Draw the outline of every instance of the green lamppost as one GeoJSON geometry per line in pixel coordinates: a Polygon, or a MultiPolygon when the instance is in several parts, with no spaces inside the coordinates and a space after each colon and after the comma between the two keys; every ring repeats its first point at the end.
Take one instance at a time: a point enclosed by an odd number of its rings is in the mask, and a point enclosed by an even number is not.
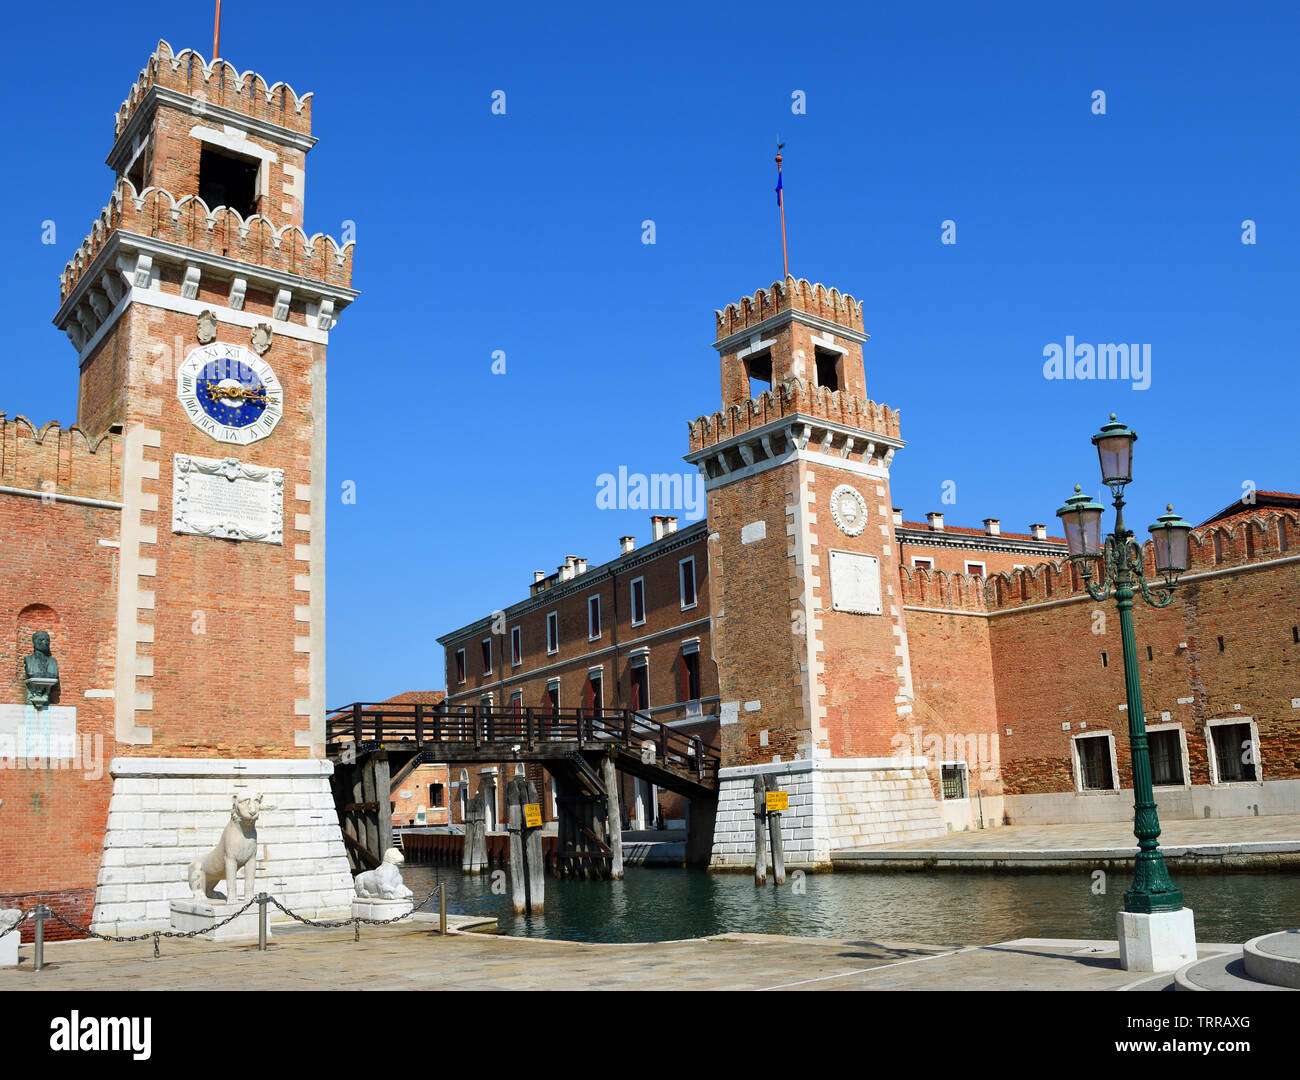
{"type": "Polygon", "coordinates": [[[1151,607],[1162,608],[1171,602],[1178,577],[1187,567],[1188,539],[1192,527],[1171,509],[1148,528],[1154,543],[1154,570],[1160,582],[1147,582],[1142,549],[1123,521],[1124,488],[1132,479],[1132,449],[1138,435],[1117,421],[1114,413],[1092,440],[1098,451],[1103,481],[1111,490],[1116,511],[1115,530],[1102,541],[1101,532],[1102,505],[1081,493],[1080,485],[1057,513],[1064,527],[1070,557],[1079,567],[1089,595],[1099,602],[1114,596],[1119,610],[1135,805],[1134,831],[1139,845],[1132,886],[1125,894],[1124,912],[1143,915],[1177,912],[1183,908],[1182,892],[1171,882],[1158,842],[1160,829],[1154,796],[1132,615],[1133,601],[1138,592],[1151,607]]]}

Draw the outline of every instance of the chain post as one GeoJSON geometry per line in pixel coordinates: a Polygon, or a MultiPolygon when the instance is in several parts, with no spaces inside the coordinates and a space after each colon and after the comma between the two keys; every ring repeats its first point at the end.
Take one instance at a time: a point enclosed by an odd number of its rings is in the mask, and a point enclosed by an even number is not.
{"type": "Polygon", "coordinates": [[[258,950],[262,952],[267,951],[268,908],[267,903],[268,897],[265,892],[261,892],[256,896],[259,907],[258,943],[258,950]]]}
{"type": "Polygon", "coordinates": [[[445,886],[440,886],[438,891],[439,893],[439,928],[440,936],[445,937],[447,933],[447,918],[446,903],[445,886]]]}
{"type": "Polygon", "coordinates": [[[33,916],[35,924],[34,935],[34,967],[37,972],[42,971],[44,964],[44,923],[47,916],[47,910],[43,904],[37,904],[33,916]]]}

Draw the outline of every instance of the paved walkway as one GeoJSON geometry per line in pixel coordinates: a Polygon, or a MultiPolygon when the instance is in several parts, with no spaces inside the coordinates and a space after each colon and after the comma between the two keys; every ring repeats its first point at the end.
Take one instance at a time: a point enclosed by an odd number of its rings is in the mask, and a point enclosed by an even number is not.
{"type": "MultiPolygon", "coordinates": [[[[842,850],[831,854],[836,869],[898,869],[922,866],[933,868],[1044,869],[1072,867],[1082,862],[1092,866],[1129,864],[1137,849],[1130,822],[1009,826],[949,834],[943,837],[842,850]]],[[[1170,865],[1183,869],[1273,868],[1283,865],[1300,867],[1300,815],[1276,815],[1272,816],[1173,820],[1161,823],[1160,847],[1170,865]]]]}
{"type": "MultiPolygon", "coordinates": [[[[283,990],[713,990],[1062,990],[1164,989],[1172,976],[1140,975],[1119,970],[1115,943],[1034,939],[957,950],[927,945],[737,934],[687,941],[626,945],[573,943],[469,933],[439,937],[427,923],[417,926],[365,927],[357,944],[349,931],[275,927],[275,944],[263,955],[252,945],[213,945],[196,941],[163,939],[159,959],[154,959],[150,942],[120,944],[86,941],[47,944],[45,971],[32,971],[30,945],[22,946],[20,968],[0,969],[0,990],[283,990]]],[[[1202,957],[1234,947],[1201,945],[1202,957]]]]}

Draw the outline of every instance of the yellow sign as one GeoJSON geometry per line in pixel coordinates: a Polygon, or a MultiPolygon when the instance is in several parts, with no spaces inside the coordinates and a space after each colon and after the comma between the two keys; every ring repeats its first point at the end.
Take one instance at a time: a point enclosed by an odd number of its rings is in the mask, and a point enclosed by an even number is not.
{"type": "Polygon", "coordinates": [[[788,811],[789,807],[789,795],[787,791],[766,791],[766,810],[769,812],[775,812],[788,811]]]}
{"type": "Polygon", "coordinates": [[[543,824],[540,804],[525,804],[524,808],[525,826],[529,828],[541,827],[543,824]]]}

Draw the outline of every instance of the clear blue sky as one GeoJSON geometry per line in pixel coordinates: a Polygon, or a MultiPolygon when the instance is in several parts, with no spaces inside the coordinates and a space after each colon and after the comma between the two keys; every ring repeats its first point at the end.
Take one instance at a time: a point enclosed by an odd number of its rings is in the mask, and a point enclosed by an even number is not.
{"type": "MultiPolygon", "coordinates": [[[[317,147],[308,158],[307,231],[357,230],[354,284],[363,292],[332,334],[329,364],[328,652],[330,705],[444,685],[437,635],[523,597],[534,568],[552,571],[568,552],[605,562],[625,532],[647,539],[648,513],[596,509],[596,478],[605,471],[680,472],[688,420],[719,404],[713,310],[781,276],[772,156],[777,133],[784,139],[791,270],[864,300],[868,394],[901,410],[907,447],[894,459],[893,499],[913,520],[934,509],[967,526],[997,515],[1007,531],[1047,520],[1077,480],[1096,488],[1091,434],[1113,409],[1139,432],[1133,520],[1144,527],[1168,502],[1196,521],[1238,496],[1247,480],[1264,489],[1298,490],[1296,343],[1299,18],[1291,5],[887,5],[368,5],[226,2],[221,51],[237,66],[312,92],[317,147]],[[1138,342],[1152,345],[1151,386],[1043,379],[1043,349],[1072,335],[1078,343],[1138,342]],[[943,220],[956,221],[957,244],[939,243],[943,220]],[[1241,244],[1243,219],[1257,222],[1257,244],[1241,244]],[[506,115],[491,115],[492,91],[506,91],[506,115]],[[490,373],[493,350],[505,351],[507,374],[490,373]],[[806,115],[791,113],[793,91],[806,92],[806,115]],[[656,244],[641,243],[643,220],[656,222],[656,244]],[[355,506],[337,497],[347,480],[356,482],[355,506]],[[956,482],[956,504],[941,504],[944,481],[956,482]],[[1107,95],[1105,116],[1091,112],[1096,89],[1107,95]]],[[[0,116],[10,173],[0,217],[6,357],[0,369],[0,410],[71,423],[76,410],[76,357],[49,320],[58,305],[57,276],[110,193],[111,116],[159,38],[210,52],[212,4],[102,6],[18,7],[6,14],[7,107],[0,116]],[[57,244],[40,244],[45,219],[57,223],[57,244]]]]}

